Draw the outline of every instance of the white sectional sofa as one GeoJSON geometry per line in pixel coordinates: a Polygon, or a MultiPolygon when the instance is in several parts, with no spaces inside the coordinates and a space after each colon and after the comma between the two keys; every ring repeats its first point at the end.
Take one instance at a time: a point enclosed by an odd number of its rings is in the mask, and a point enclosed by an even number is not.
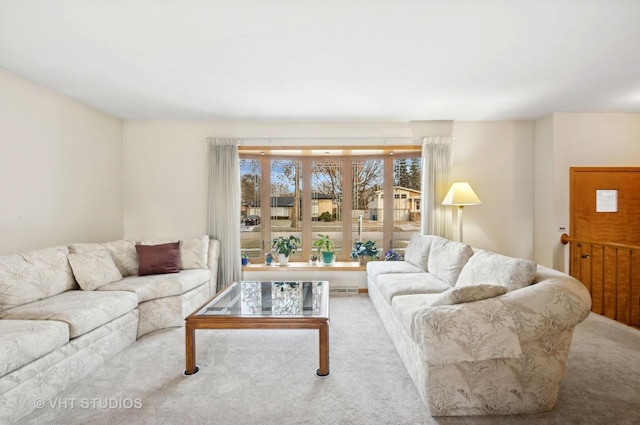
{"type": "Polygon", "coordinates": [[[368,294],[423,400],[432,416],[487,415],[543,412],[553,408],[564,372],[574,327],[589,315],[591,304],[589,293],[581,283],[570,276],[525,260],[508,257],[435,236],[415,236],[408,245],[404,261],[376,261],[367,264],[368,294]]]}
{"type": "Polygon", "coordinates": [[[0,257],[0,424],[14,423],[35,409],[40,400],[46,401],[69,386],[77,382],[142,336],[155,330],[184,324],[184,318],[215,293],[220,243],[206,236],[176,240],[131,241],[125,240],[103,243],[88,243],[42,249],[26,253],[0,257]]]}

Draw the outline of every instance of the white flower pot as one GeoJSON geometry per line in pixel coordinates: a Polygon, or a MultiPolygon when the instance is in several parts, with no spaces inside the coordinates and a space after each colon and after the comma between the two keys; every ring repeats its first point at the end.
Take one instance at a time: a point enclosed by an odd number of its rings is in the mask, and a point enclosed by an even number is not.
{"type": "Polygon", "coordinates": [[[278,254],[278,261],[281,267],[282,266],[286,266],[288,265],[289,257],[284,255],[285,254],[278,254]]]}

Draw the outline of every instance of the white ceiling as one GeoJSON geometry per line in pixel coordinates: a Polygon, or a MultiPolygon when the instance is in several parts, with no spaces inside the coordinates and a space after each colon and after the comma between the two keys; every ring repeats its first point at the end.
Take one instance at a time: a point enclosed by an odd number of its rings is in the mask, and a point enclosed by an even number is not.
{"type": "Polygon", "coordinates": [[[534,119],[555,112],[640,112],[640,0],[148,0],[0,0],[0,67],[124,119],[341,120],[475,120],[534,119]]]}

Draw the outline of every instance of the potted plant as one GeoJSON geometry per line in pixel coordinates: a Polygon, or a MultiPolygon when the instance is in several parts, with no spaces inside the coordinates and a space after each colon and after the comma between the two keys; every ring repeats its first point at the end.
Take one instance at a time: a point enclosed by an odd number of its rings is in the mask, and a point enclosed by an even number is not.
{"type": "Polygon", "coordinates": [[[273,261],[273,255],[271,253],[267,252],[266,254],[265,252],[265,261],[266,265],[271,265],[273,261]]]}
{"type": "Polygon", "coordinates": [[[249,258],[247,254],[245,253],[241,253],[241,260],[242,266],[247,266],[249,263],[249,258]]]}
{"type": "Polygon", "coordinates": [[[319,234],[319,239],[313,242],[313,246],[318,248],[318,250],[322,255],[324,264],[332,264],[334,256],[334,252],[333,245],[328,235],[319,234]]]}
{"type": "Polygon", "coordinates": [[[316,265],[318,261],[318,255],[314,254],[311,254],[309,259],[309,263],[312,265],[316,265]]]}
{"type": "Polygon", "coordinates": [[[369,240],[364,242],[358,240],[354,242],[353,249],[350,255],[351,258],[360,262],[360,264],[365,264],[367,261],[377,259],[379,258],[379,248],[374,241],[369,240]]]}
{"type": "Polygon", "coordinates": [[[282,237],[282,236],[272,239],[272,250],[277,254],[279,263],[282,267],[288,265],[289,256],[297,251],[298,246],[301,242],[299,238],[293,235],[288,236],[290,237],[282,237]]]}

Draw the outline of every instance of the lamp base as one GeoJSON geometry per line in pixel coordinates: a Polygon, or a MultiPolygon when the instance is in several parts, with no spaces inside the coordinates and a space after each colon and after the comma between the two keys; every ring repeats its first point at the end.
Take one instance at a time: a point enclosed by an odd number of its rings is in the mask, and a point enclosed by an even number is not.
{"type": "Polygon", "coordinates": [[[463,240],[463,210],[464,206],[460,205],[458,209],[458,241],[462,242],[463,240]]]}

